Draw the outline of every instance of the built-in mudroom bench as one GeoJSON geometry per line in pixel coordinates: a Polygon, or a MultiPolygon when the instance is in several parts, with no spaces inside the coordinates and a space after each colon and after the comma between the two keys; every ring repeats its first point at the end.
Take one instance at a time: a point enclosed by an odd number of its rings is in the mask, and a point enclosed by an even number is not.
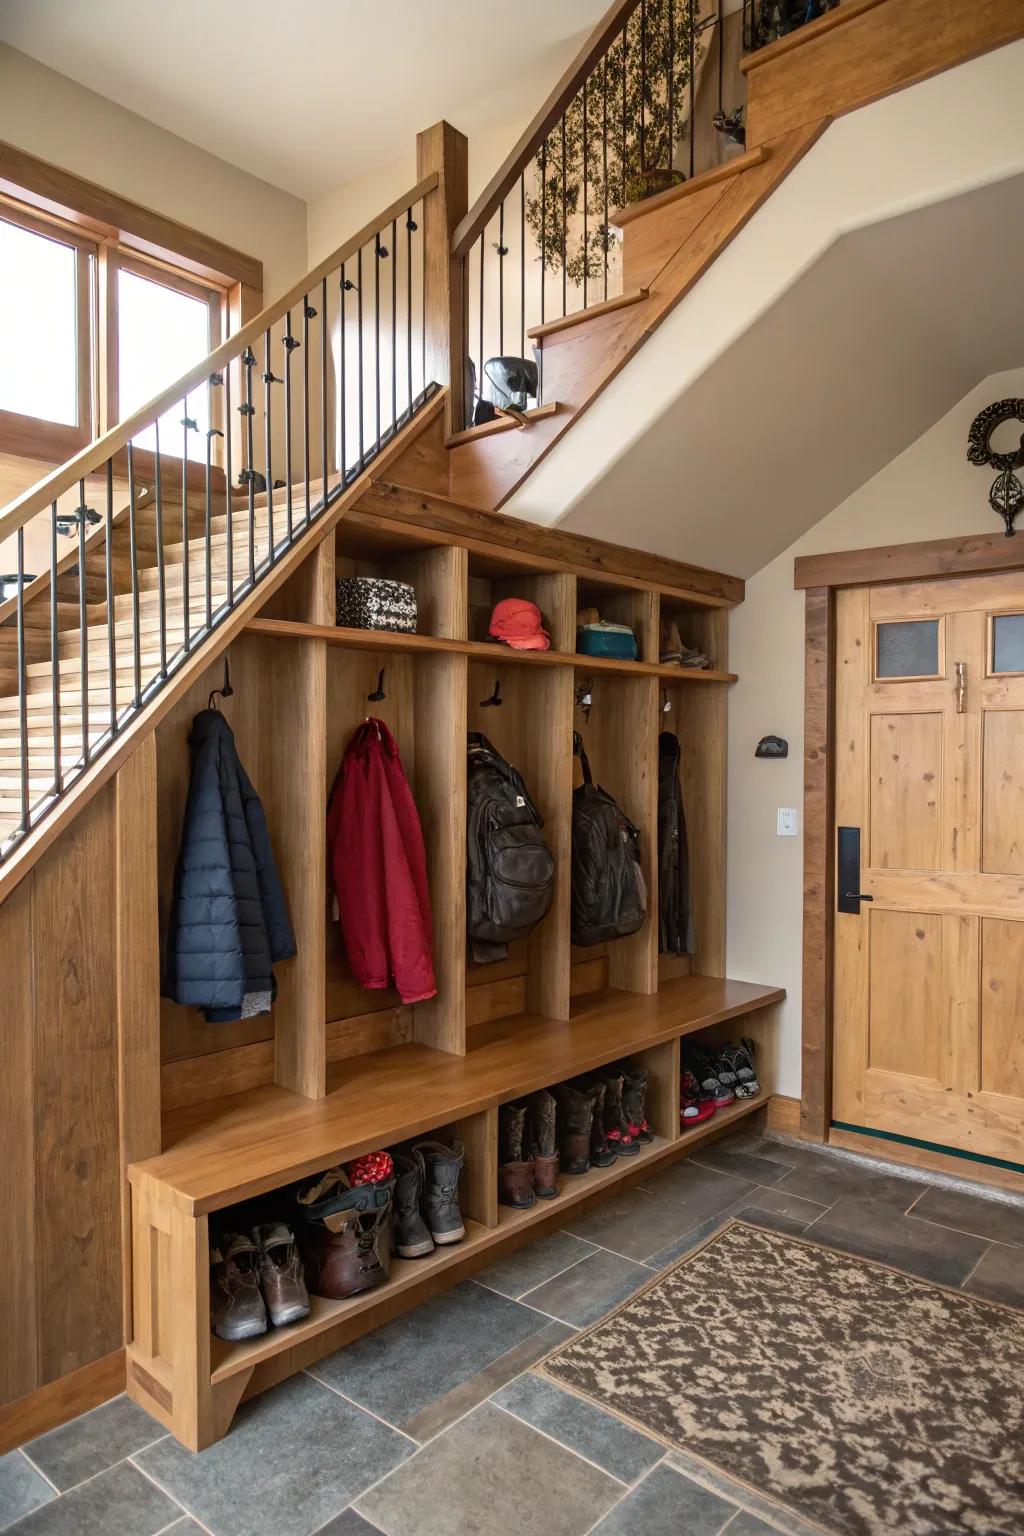
{"type": "MultiPolygon", "coordinates": [[[[379,483],[322,539],[229,648],[232,694],[219,702],[264,807],[298,952],[279,965],[272,1013],[219,1025],[164,999],[161,1006],[161,1154],[130,1166],[133,1337],[128,1350],[128,1391],[189,1447],[202,1448],[226,1433],[238,1404],[619,1189],[764,1109],[773,1091],[776,988],[725,979],[725,746],[729,608],[742,598],[742,584],[727,577],[483,513],[468,514],[454,503],[379,483]],[[210,1263],[219,1213],[278,1192],[286,1200],[299,1180],[423,1134],[463,1143],[463,1240],[419,1259],[393,1259],[387,1282],[340,1301],[313,1295],[303,1320],[231,1344],[211,1333],[210,1263]],[[350,971],[331,908],[324,816],[329,790],[350,736],[370,713],[385,722],[398,744],[423,827],[434,929],[435,998],[407,1005],[392,990],[363,990],[350,971]],[[498,1130],[501,1105],[626,1058],[647,1070],[650,1140],[633,1156],[561,1180],[558,1196],[523,1210],[498,1203],[498,1130]],[[482,731],[522,774],[539,809],[556,870],[551,908],[536,928],[493,965],[473,964],[466,941],[467,732],[482,731]],[[580,948],[571,943],[571,848],[576,731],[595,774],[636,828],[649,905],[642,926],[628,937],[580,948]],[[692,955],[658,953],[658,757],[661,732],[678,735],[695,937],[692,955]],[[686,1129],[680,1125],[681,1040],[699,1033],[708,1044],[746,1037],[754,1041],[761,1091],[686,1129]],[[334,622],[335,579],[356,574],[402,579],[416,590],[417,632],[339,628],[334,622]],[[492,605],[510,595],[538,604],[551,649],[518,651],[486,638],[492,605]],[[586,607],[634,631],[636,660],[576,654],[576,617],[586,607]],[[659,639],[663,619],[708,660],[703,670],[662,661],[659,639]]],[[[189,724],[224,678],[217,660],[169,710],[156,731],[159,927],[165,932],[187,785],[189,724]]]]}

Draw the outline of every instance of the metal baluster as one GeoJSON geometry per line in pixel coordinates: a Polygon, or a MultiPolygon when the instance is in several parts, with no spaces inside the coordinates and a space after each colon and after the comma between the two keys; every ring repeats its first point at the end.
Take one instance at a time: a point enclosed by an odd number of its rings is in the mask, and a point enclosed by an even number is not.
{"type": "Polygon", "coordinates": [[[322,278],[321,307],[321,434],[322,478],[321,509],[326,508],[328,492],[328,420],[327,416],[328,342],[327,312],[328,302],[327,277],[322,278]]]}
{"type": "Polygon", "coordinates": [[[288,544],[292,542],[293,534],[292,453],[291,448],[291,423],[292,411],[290,373],[292,352],[297,344],[292,336],[291,327],[291,309],[285,317],[285,335],[283,341],[285,351],[285,371],[284,376],[285,396],[285,476],[287,484],[286,499],[286,521],[288,544]]]}
{"type": "MultiPolygon", "coordinates": [[[[155,458],[154,465],[156,506],[155,515],[157,549],[156,553],[157,561],[159,623],[160,679],[165,679],[167,674],[166,601],[166,584],[163,527],[162,473],[159,428],[159,419],[154,423],[155,441],[155,458]]],[[[111,472],[111,466],[108,461],[108,476],[111,472]]],[[[108,552],[110,536],[108,529],[108,552]]],[[[109,583],[108,579],[108,600],[109,596],[109,583]]]]}
{"type": "Polygon", "coordinates": [[[362,319],[363,299],[362,251],[361,246],[357,253],[357,390],[359,450],[358,461],[360,474],[363,470],[365,465],[364,430],[364,378],[363,355],[363,323],[362,319]]]}
{"type": "Polygon", "coordinates": [[[504,221],[505,211],[503,198],[499,207],[499,224],[497,252],[499,261],[498,271],[499,277],[499,343],[498,350],[499,356],[504,356],[504,262],[506,251],[504,240],[504,221]]]}
{"type": "Polygon", "coordinates": [[[646,168],[646,108],[647,86],[647,13],[646,0],[641,0],[640,15],[640,48],[641,52],[640,79],[639,163],[641,175],[646,168]]]}
{"type": "MultiPolygon", "coordinates": [[[[29,810],[30,806],[28,756],[27,688],[24,619],[24,525],[18,527],[16,538],[17,557],[16,629],[19,719],[20,776],[21,794],[21,830],[26,833],[29,829],[29,810]]],[[[84,513],[80,527],[84,525],[84,513]]]]}
{"type": "Polygon", "coordinates": [[[604,202],[603,260],[604,272],[603,295],[604,300],[608,300],[609,258],[609,219],[610,215],[609,200],[608,173],[608,60],[607,53],[603,60],[602,85],[602,145],[604,202]]]}
{"type": "Polygon", "coordinates": [[[212,629],[212,551],[211,547],[212,531],[211,455],[214,428],[207,431],[205,463],[204,504],[204,546],[206,593],[205,598],[206,630],[212,629]]]}
{"type": "Polygon", "coordinates": [[[561,246],[562,264],[562,312],[563,318],[567,311],[567,153],[566,137],[567,133],[566,117],[563,112],[561,120],[561,162],[562,210],[562,242],[561,246]]]}
{"type": "Polygon", "coordinates": [[[303,382],[302,399],[303,421],[304,463],[305,520],[307,527],[311,519],[310,483],[309,465],[310,457],[309,395],[309,321],[315,313],[309,306],[308,295],[303,296],[303,382]]]}
{"type": "MultiPolygon", "coordinates": [[[[138,709],[141,704],[141,661],[136,508],[134,461],[134,445],[129,441],[127,448],[129,499],[129,537],[132,614],[133,680],[133,708],[138,709]]],[[[112,719],[116,717],[116,675],[112,684],[115,691],[111,706],[112,719]]],[[[109,594],[108,589],[108,635],[110,631],[109,594]]],[[[116,665],[111,670],[116,674],[116,665]]]]}
{"type": "MultiPolygon", "coordinates": [[[[61,719],[60,710],[60,667],[58,621],[57,526],[57,502],[52,502],[51,507],[50,544],[50,639],[52,666],[51,671],[51,729],[53,741],[54,794],[60,794],[62,787],[61,719]]],[[[111,619],[109,591],[108,587],[108,623],[111,619]]],[[[110,530],[108,517],[107,537],[109,546],[110,530]]],[[[111,467],[108,460],[108,478],[111,467]]]]}
{"type": "Polygon", "coordinates": [[[346,485],[347,467],[346,374],[347,361],[346,308],[346,296],[353,286],[347,277],[344,262],[341,269],[339,293],[339,331],[340,363],[339,372],[341,453],[340,458],[341,480],[342,486],[346,485]]]}
{"type": "MultiPolygon", "coordinates": [[[[718,0],[716,19],[714,24],[717,28],[718,48],[718,110],[724,113],[724,49],[725,45],[724,30],[724,0],[718,0]]],[[[674,7],[674,0],[670,0],[670,4],[674,7]]]]}
{"type": "Polygon", "coordinates": [[[413,403],[412,327],[413,297],[412,263],[413,259],[413,233],[416,227],[412,217],[412,206],[407,211],[407,314],[406,318],[407,340],[408,404],[410,421],[412,416],[413,403]]]}
{"type": "Polygon", "coordinates": [[[184,649],[187,655],[191,648],[191,629],[189,571],[190,552],[189,547],[188,467],[188,410],[187,397],[183,402],[183,424],[182,475],[181,493],[182,497],[182,543],[183,551],[182,584],[184,616],[184,649]]]}
{"type": "Polygon", "coordinates": [[[86,566],[85,535],[85,480],[78,481],[80,513],[78,527],[79,626],[81,663],[80,686],[80,717],[82,744],[82,767],[86,766],[89,760],[89,725],[86,566]]]}
{"type": "Polygon", "coordinates": [[[232,429],[231,404],[231,365],[229,364],[224,373],[225,401],[224,405],[225,435],[226,511],[226,547],[228,586],[228,610],[234,607],[233,540],[232,429]]]}
{"type": "Polygon", "coordinates": [[[379,452],[381,436],[381,370],[380,347],[380,282],[381,262],[384,258],[386,248],[382,246],[379,231],[374,240],[375,263],[374,268],[374,341],[375,363],[375,443],[374,454],[379,452]]]}
{"type": "Polygon", "coordinates": [[[622,34],[622,117],[621,172],[622,181],[621,198],[621,206],[626,206],[627,200],[627,119],[628,109],[627,86],[628,52],[628,39],[629,21],[633,18],[627,18],[622,34]]]}
{"type": "Polygon", "coordinates": [[[520,176],[520,334],[522,353],[525,360],[528,352],[525,319],[526,263],[525,252],[526,212],[525,171],[520,176]]]}
{"type": "Polygon", "coordinates": [[[689,40],[689,172],[691,180],[695,172],[695,148],[696,106],[695,81],[695,30],[694,0],[688,0],[689,40]]]}
{"type": "Polygon", "coordinates": [[[540,268],[540,309],[541,325],[545,320],[546,276],[546,198],[547,140],[545,139],[541,152],[541,240],[542,246],[540,268]]]}
{"type": "Polygon", "coordinates": [[[588,237],[588,153],[589,147],[588,138],[587,91],[588,83],[585,79],[582,89],[583,172],[583,251],[584,255],[583,272],[583,309],[586,309],[588,301],[588,274],[589,260],[588,237]]]}
{"type": "Polygon", "coordinates": [[[108,689],[111,718],[111,736],[117,733],[116,645],[115,633],[116,607],[113,585],[112,560],[113,525],[113,461],[108,459],[106,479],[105,534],[105,574],[106,608],[108,641],[107,646],[108,668],[108,689]]]}
{"type": "Polygon", "coordinates": [[[392,420],[391,434],[393,438],[397,430],[397,376],[396,372],[397,362],[396,339],[397,315],[397,219],[392,219],[391,248],[392,302],[391,345],[392,420]]]}
{"type": "Polygon", "coordinates": [[[264,410],[265,418],[264,427],[267,500],[268,563],[271,568],[275,562],[275,546],[273,516],[274,483],[272,465],[272,390],[273,384],[280,381],[273,375],[271,367],[271,332],[267,327],[264,338],[264,410]]]}
{"type": "Polygon", "coordinates": [[[485,258],[485,230],[481,230],[480,239],[480,268],[479,291],[479,370],[477,380],[477,397],[481,402],[483,398],[484,357],[484,326],[485,278],[484,274],[485,258]]]}
{"type": "Polygon", "coordinates": [[[243,416],[246,426],[248,505],[248,561],[250,586],[255,585],[255,527],[254,432],[252,394],[252,369],[256,362],[255,354],[248,345],[242,355],[242,363],[245,370],[245,400],[238,410],[243,416]]]}
{"type": "Polygon", "coordinates": [[[668,171],[673,169],[675,134],[675,0],[667,0],[668,8],[668,72],[667,91],[668,113],[668,171]]]}

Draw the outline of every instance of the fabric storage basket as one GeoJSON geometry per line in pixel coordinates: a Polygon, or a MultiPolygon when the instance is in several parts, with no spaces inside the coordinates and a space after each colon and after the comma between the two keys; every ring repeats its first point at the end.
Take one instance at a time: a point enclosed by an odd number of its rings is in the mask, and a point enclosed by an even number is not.
{"type": "Polygon", "coordinates": [[[397,580],[373,577],[352,577],[336,580],[336,622],[339,627],[415,632],[417,627],[417,607],[415,589],[411,584],[397,580]]]}

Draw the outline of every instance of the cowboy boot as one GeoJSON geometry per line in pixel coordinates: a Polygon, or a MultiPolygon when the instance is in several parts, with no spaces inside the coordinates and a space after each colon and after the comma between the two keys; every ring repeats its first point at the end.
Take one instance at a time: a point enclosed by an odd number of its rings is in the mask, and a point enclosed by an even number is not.
{"type": "Polygon", "coordinates": [[[627,1126],[635,1141],[641,1145],[651,1143],[654,1137],[647,1115],[649,1075],[645,1067],[627,1063],[624,1069],[623,1098],[623,1111],[627,1126]]]}
{"type": "Polygon", "coordinates": [[[601,1077],[589,1076],[577,1080],[574,1085],[590,1097],[593,1109],[590,1138],[590,1161],[592,1166],[600,1168],[608,1167],[616,1161],[616,1154],[609,1144],[604,1129],[605,1082],[601,1077]]]}
{"type": "Polygon", "coordinates": [[[459,1202],[459,1181],[465,1158],[463,1144],[457,1140],[451,1148],[439,1141],[423,1141],[414,1145],[413,1154],[419,1161],[422,1172],[425,1216],[434,1242],[440,1246],[458,1242],[465,1237],[465,1228],[459,1202]]]}
{"type": "Polygon", "coordinates": [[[396,1149],[392,1154],[396,1176],[393,1221],[393,1239],[395,1251],[400,1258],[411,1259],[425,1256],[434,1250],[434,1242],[421,1210],[423,1191],[423,1162],[413,1154],[396,1149]]]}
{"type": "Polygon", "coordinates": [[[547,1090],[539,1090],[528,1098],[527,1137],[527,1150],[533,1162],[533,1186],[538,1199],[554,1199],[559,1193],[558,1174],[559,1160],[556,1139],[556,1100],[547,1090]]]}
{"type": "Polygon", "coordinates": [[[608,1142],[618,1156],[633,1156],[639,1152],[639,1147],[629,1129],[623,1110],[623,1074],[615,1068],[603,1068],[600,1074],[605,1084],[604,1125],[608,1142]]]}
{"type": "Polygon", "coordinates": [[[524,1157],[524,1135],[527,1105],[513,1102],[499,1106],[499,1162],[498,1175],[499,1201],[516,1209],[528,1209],[534,1205],[533,1164],[524,1157]]]}
{"type": "Polygon", "coordinates": [[[581,1175],[589,1171],[593,1105],[590,1095],[567,1083],[555,1085],[552,1091],[557,1103],[556,1131],[562,1172],[572,1175],[581,1175]]]}

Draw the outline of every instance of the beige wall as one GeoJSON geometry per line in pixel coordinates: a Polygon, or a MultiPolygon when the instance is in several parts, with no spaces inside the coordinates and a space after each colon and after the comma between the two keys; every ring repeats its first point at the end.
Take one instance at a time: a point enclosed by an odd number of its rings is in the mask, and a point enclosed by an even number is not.
{"type": "Polygon", "coordinates": [[[802,839],[776,836],[776,808],[800,807],[802,835],[803,673],[803,594],[793,590],[793,560],[798,555],[998,531],[1000,524],[986,501],[992,474],[967,464],[966,435],[976,412],[994,400],[1024,395],[1024,369],[987,378],[905,451],[746,583],[746,600],[732,618],[730,658],[740,680],[730,691],[729,732],[728,975],[784,985],[788,993],[781,1017],[779,1092],[800,1095],[802,839]],[[755,744],[766,734],[779,734],[789,742],[788,760],[755,760],[755,744]]]}
{"type": "MultiPolygon", "coordinates": [[[[130,112],[8,46],[0,44],[0,139],[196,228],[264,262],[265,297],[273,299],[306,271],[306,204],[130,112]]],[[[243,88],[240,74],[231,88],[243,88]]]]}

